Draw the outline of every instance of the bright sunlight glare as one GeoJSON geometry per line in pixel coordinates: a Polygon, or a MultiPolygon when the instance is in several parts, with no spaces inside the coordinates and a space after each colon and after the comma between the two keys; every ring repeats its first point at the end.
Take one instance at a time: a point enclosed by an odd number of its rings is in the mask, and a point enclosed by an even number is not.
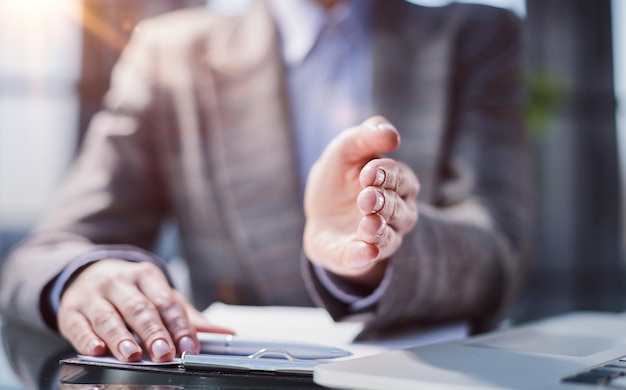
{"type": "Polygon", "coordinates": [[[40,88],[39,82],[56,71],[58,67],[68,66],[68,53],[61,53],[57,55],[51,56],[51,51],[59,41],[64,41],[80,25],[80,18],[81,4],[80,0],[0,0],[0,47],[2,47],[2,61],[0,61],[0,71],[6,75],[27,73],[32,84],[30,88],[40,88]]]}

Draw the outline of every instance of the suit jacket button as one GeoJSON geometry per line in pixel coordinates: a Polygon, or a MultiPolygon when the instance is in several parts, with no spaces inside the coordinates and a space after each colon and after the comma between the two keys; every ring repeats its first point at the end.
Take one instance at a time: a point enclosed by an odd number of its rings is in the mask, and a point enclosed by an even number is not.
{"type": "Polygon", "coordinates": [[[217,287],[217,297],[219,301],[228,304],[239,305],[244,304],[241,294],[235,283],[229,282],[221,282],[217,287]]]}

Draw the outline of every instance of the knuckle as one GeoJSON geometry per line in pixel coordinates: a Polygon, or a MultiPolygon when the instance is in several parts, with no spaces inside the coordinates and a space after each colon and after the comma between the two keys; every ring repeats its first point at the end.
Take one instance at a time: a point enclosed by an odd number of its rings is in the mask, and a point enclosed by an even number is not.
{"type": "Polygon", "coordinates": [[[141,262],[136,264],[136,268],[137,276],[142,278],[146,278],[154,280],[166,281],[165,275],[164,275],[162,270],[156,265],[150,262],[141,262]]]}
{"type": "Polygon", "coordinates": [[[122,310],[127,321],[132,324],[134,328],[143,340],[150,340],[165,336],[164,335],[165,331],[161,322],[159,313],[158,313],[154,304],[144,297],[134,297],[127,301],[122,310]]]}
{"type": "Polygon", "coordinates": [[[399,218],[399,216],[401,212],[400,202],[398,202],[394,197],[393,201],[384,202],[387,209],[387,220],[390,224],[394,224],[399,218]]]}
{"type": "Polygon", "coordinates": [[[142,316],[152,311],[153,307],[150,303],[145,297],[141,296],[133,296],[126,301],[123,306],[122,311],[124,315],[130,318],[134,318],[142,316]]]}
{"type": "Polygon", "coordinates": [[[106,339],[111,340],[122,337],[126,329],[123,325],[121,327],[117,317],[117,313],[103,311],[96,314],[91,320],[92,325],[96,333],[106,339]]]}
{"type": "Polygon", "coordinates": [[[156,272],[160,272],[160,271],[156,265],[150,262],[145,261],[143,262],[139,262],[135,264],[138,272],[143,274],[144,273],[152,274],[152,273],[156,272]]]}
{"type": "Polygon", "coordinates": [[[115,317],[117,314],[112,310],[108,310],[99,310],[94,313],[90,320],[93,326],[98,329],[104,329],[114,327],[115,323],[115,317]]]}
{"type": "Polygon", "coordinates": [[[152,299],[153,303],[157,308],[161,312],[167,312],[177,308],[178,304],[171,293],[166,292],[168,291],[163,291],[152,299]]]}
{"type": "Polygon", "coordinates": [[[59,330],[61,334],[70,340],[74,345],[79,338],[80,340],[80,335],[84,333],[84,328],[85,324],[76,316],[71,316],[67,318],[60,317],[59,326],[59,330]]]}
{"type": "Polygon", "coordinates": [[[397,167],[395,167],[394,171],[393,169],[393,174],[389,175],[388,174],[389,178],[388,188],[392,189],[394,191],[398,191],[400,187],[400,184],[402,180],[402,170],[397,167]]]}
{"type": "Polygon", "coordinates": [[[160,311],[162,318],[166,319],[169,322],[179,321],[183,323],[185,322],[186,316],[184,309],[180,306],[174,302],[173,303],[160,307],[160,311]]]}
{"type": "Polygon", "coordinates": [[[398,180],[397,187],[398,189],[403,188],[404,193],[404,197],[408,199],[417,197],[419,193],[420,188],[419,181],[416,176],[412,169],[408,166],[404,164],[400,164],[398,168],[398,180]]]}
{"type": "Polygon", "coordinates": [[[169,334],[159,319],[155,318],[144,318],[139,322],[134,325],[134,329],[136,333],[143,342],[147,345],[151,344],[155,340],[160,338],[168,340],[169,338],[169,334]]]}
{"type": "Polygon", "coordinates": [[[154,322],[150,322],[145,324],[141,330],[141,335],[142,339],[147,340],[153,340],[159,338],[163,338],[165,333],[166,333],[162,326],[154,322]]]}
{"type": "Polygon", "coordinates": [[[168,328],[170,332],[174,337],[174,338],[178,338],[184,335],[189,333],[190,329],[187,322],[185,317],[180,316],[172,318],[168,322],[168,328]]]}
{"type": "Polygon", "coordinates": [[[165,302],[160,304],[158,307],[162,319],[172,334],[175,334],[181,332],[188,332],[190,328],[184,308],[170,296],[165,302]]]}
{"type": "Polygon", "coordinates": [[[65,332],[70,335],[75,335],[83,333],[83,329],[84,325],[78,318],[71,318],[71,319],[64,321],[63,326],[65,332]]]}

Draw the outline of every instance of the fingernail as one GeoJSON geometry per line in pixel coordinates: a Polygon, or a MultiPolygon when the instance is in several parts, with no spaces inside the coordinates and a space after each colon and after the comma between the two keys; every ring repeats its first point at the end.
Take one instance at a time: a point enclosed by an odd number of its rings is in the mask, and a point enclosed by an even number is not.
{"type": "Polygon", "coordinates": [[[140,349],[135,343],[129,340],[124,340],[119,344],[118,348],[120,352],[125,359],[128,359],[133,355],[142,351],[140,349]]]}
{"type": "Polygon", "coordinates": [[[378,128],[376,129],[381,130],[386,130],[390,129],[396,132],[398,132],[396,128],[390,123],[381,123],[375,126],[378,128]]]}
{"type": "Polygon", "coordinates": [[[97,352],[97,350],[104,347],[103,343],[100,340],[96,339],[92,339],[88,344],[88,349],[90,354],[93,354],[97,352]]]}
{"type": "Polygon", "coordinates": [[[378,132],[379,131],[391,130],[395,132],[398,142],[400,141],[400,135],[397,129],[392,124],[388,123],[380,123],[375,126],[378,132]]]}
{"type": "Polygon", "coordinates": [[[387,225],[386,219],[384,217],[380,216],[381,221],[381,225],[377,231],[376,234],[377,237],[382,237],[385,232],[387,225]]]}
{"type": "Polygon", "coordinates": [[[154,358],[159,359],[171,352],[170,346],[162,339],[157,339],[157,340],[153,342],[151,349],[154,358]]]}
{"type": "Polygon", "coordinates": [[[376,191],[375,193],[376,197],[376,201],[373,210],[373,212],[379,212],[383,208],[385,201],[384,196],[380,191],[376,191]]]}
{"type": "Polygon", "coordinates": [[[183,336],[179,341],[179,347],[180,353],[184,352],[193,353],[195,352],[196,346],[192,338],[191,338],[187,336],[183,336]]]}
{"type": "Polygon", "coordinates": [[[386,177],[386,173],[385,172],[382,168],[378,168],[376,171],[376,173],[375,180],[373,184],[375,186],[381,186],[384,182],[386,177]]]}

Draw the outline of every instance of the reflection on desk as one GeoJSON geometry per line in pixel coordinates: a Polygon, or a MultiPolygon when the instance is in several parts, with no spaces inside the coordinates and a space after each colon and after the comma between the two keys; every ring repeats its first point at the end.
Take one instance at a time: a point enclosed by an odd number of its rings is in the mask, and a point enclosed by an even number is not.
{"type": "Polygon", "coordinates": [[[74,353],[70,345],[60,337],[35,330],[23,324],[9,321],[3,321],[1,330],[3,355],[10,367],[2,367],[2,371],[8,371],[12,370],[15,375],[10,376],[9,379],[17,377],[19,383],[18,388],[13,384],[6,383],[4,376],[0,379],[0,385],[22,389],[58,389],[58,360],[60,356],[67,356],[74,353]]]}
{"type": "Polygon", "coordinates": [[[183,389],[187,388],[230,389],[322,389],[307,378],[281,378],[268,375],[221,373],[210,373],[192,376],[174,373],[141,372],[95,367],[60,365],[59,360],[77,355],[64,339],[52,334],[46,334],[23,325],[9,321],[1,323],[2,349],[1,353],[6,360],[6,365],[0,368],[0,374],[6,372],[10,375],[0,375],[0,389],[91,389],[96,385],[98,389],[161,389],[183,389]]]}

